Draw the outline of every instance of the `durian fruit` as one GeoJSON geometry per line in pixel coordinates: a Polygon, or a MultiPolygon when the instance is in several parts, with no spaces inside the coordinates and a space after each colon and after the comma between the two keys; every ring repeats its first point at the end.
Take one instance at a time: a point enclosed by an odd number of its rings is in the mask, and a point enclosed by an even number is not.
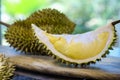
{"type": "Polygon", "coordinates": [[[25,20],[19,20],[15,22],[11,25],[8,28],[5,34],[5,37],[8,43],[12,46],[18,50],[20,50],[26,53],[30,53],[33,54],[31,53],[37,54],[42,50],[42,52],[38,54],[47,54],[46,53],[46,51],[44,51],[44,46],[42,44],[38,44],[39,40],[36,38],[35,37],[33,33],[32,32],[31,23],[32,25],[32,23],[37,25],[38,26],[42,29],[50,33],[59,34],[64,33],[68,33],[66,34],[72,33],[73,29],[74,31],[75,24],[68,19],[63,13],[61,13],[55,9],[43,9],[42,11],[38,11],[34,13],[29,17],[25,20]]]}
{"type": "Polygon", "coordinates": [[[65,33],[68,34],[72,33],[75,27],[75,23],[74,23],[68,19],[66,15],[62,13],[55,9],[47,8],[48,9],[43,9],[35,12],[26,19],[26,20],[32,24],[36,24],[38,26],[43,30],[47,31],[48,33],[57,34],[61,34],[65,33]]]}
{"type": "Polygon", "coordinates": [[[4,55],[0,54],[0,80],[10,80],[14,73],[15,69],[13,65],[14,64],[9,63],[8,58],[7,59],[4,55]]]}
{"type": "MultiPolygon", "coordinates": [[[[31,55],[34,51],[34,54],[37,54],[38,51],[42,51],[40,50],[44,48],[41,47],[43,46],[38,43],[39,42],[37,38],[36,39],[33,33],[32,34],[32,29],[30,25],[25,21],[19,21],[21,20],[18,21],[12,25],[8,28],[5,34],[5,37],[8,43],[10,43],[10,47],[11,46],[15,48],[17,49],[15,50],[19,50],[26,53],[27,55],[27,52],[30,52],[31,55]]],[[[40,53],[43,54],[44,54],[44,52],[40,53]]]]}
{"type": "Polygon", "coordinates": [[[5,37],[8,43],[12,46],[18,50],[20,50],[26,53],[30,52],[32,55],[32,53],[37,54],[44,54],[47,52],[45,51],[44,50],[44,46],[42,44],[38,44],[38,42],[39,42],[37,38],[36,39],[33,33],[30,32],[32,32],[31,25],[32,23],[37,25],[38,26],[42,29],[50,33],[59,34],[64,33],[68,33],[66,34],[72,33],[73,29],[74,31],[75,24],[68,19],[63,13],[61,13],[55,9],[43,9],[42,11],[38,11],[34,13],[29,17],[25,20],[19,20],[15,22],[11,25],[8,28],[5,34],[5,37]],[[40,51],[42,50],[42,52],[41,53],[37,53],[40,52],[40,51]]]}
{"type": "Polygon", "coordinates": [[[109,53],[109,49],[112,49],[112,45],[114,44],[117,37],[114,25],[120,22],[120,20],[113,22],[103,27],[101,27],[93,31],[88,32],[80,34],[56,34],[51,34],[44,31],[36,26],[37,25],[32,24],[32,27],[36,37],[39,39],[39,44],[43,44],[46,49],[46,50],[50,56],[51,56],[62,63],[69,64],[71,64],[75,66],[80,65],[82,66],[87,65],[91,63],[97,63],[95,62],[101,60],[101,58],[107,56],[105,55],[109,53]]]}

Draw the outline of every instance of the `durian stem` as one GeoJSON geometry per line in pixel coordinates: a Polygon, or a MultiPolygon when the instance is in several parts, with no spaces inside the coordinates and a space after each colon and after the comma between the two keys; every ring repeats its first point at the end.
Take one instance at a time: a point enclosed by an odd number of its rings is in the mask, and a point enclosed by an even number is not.
{"type": "Polygon", "coordinates": [[[117,21],[113,21],[112,24],[114,26],[119,23],[120,23],[120,20],[115,20],[117,21]]]}
{"type": "Polygon", "coordinates": [[[5,25],[3,26],[9,27],[10,25],[4,22],[0,21],[0,24],[5,25]]]}

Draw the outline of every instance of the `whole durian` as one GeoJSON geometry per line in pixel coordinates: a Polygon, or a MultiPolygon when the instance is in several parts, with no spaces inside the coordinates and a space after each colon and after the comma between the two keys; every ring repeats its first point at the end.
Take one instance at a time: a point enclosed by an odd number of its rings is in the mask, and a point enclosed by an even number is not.
{"type": "Polygon", "coordinates": [[[27,53],[28,52],[35,54],[37,54],[41,51],[42,52],[38,54],[44,54],[47,52],[45,51],[44,50],[45,47],[41,44],[38,44],[39,40],[35,37],[32,31],[31,26],[32,23],[37,25],[38,26],[42,29],[48,32],[48,33],[59,34],[66,33],[68,34],[73,32],[75,25],[75,24],[68,19],[63,13],[61,13],[55,9],[43,9],[42,11],[38,11],[34,13],[29,17],[25,20],[20,20],[15,22],[11,25],[10,25],[5,34],[5,37],[8,43],[12,46],[18,50],[19,50],[23,51],[27,53]]]}
{"type": "Polygon", "coordinates": [[[12,77],[14,73],[15,69],[13,65],[10,63],[9,64],[8,57],[7,59],[4,55],[0,54],[0,80],[10,80],[10,77],[12,77]]]}
{"type": "MultiPolygon", "coordinates": [[[[38,40],[34,35],[32,31],[31,26],[25,21],[19,21],[21,20],[18,21],[13,24],[8,28],[6,34],[5,32],[5,37],[8,43],[9,41],[10,45],[11,46],[12,46],[18,50],[25,52],[27,55],[27,52],[30,52],[30,54],[38,54],[37,52],[39,52],[43,49],[44,51],[44,47],[41,46],[43,45],[38,44],[39,41],[38,40]]],[[[41,52],[42,53],[38,53],[41,54],[45,54],[45,52],[41,52]]]]}
{"type": "Polygon", "coordinates": [[[35,12],[26,19],[28,21],[32,24],[34,24],[38,26],[43,30],[47,31],[48,33],[57,34],[63,34],[63,33],[67,34],[71,34],[73,32],[75,25],[75,23],[74,23],[68,19],[66,15],[62,13],[55,9],[52,9],[48,8],[46,9],[41,10],[43,11],[40,10],[35,12]]]}

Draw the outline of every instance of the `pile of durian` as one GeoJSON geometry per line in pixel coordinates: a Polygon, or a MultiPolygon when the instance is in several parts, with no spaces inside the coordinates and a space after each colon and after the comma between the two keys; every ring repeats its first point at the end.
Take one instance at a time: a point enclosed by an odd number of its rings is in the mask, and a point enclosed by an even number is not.
{"type": "Polygon", "coordinates": [[[17,49],[15,50],[20,50],[26,53],[26,54],[41,55],[48,55],[52,57],[62,63],[75,65],[73,66],[77,67],[79,65],[88,65],[91,63],[96,63],[96,61],[100,61],[102,57],[104,57],[109,53],[109,49],[112,49],[112,47],[114,44],[117,38],[115,27],[115,23],[116,24],[120,22],[120,20],[119,20],[112,22],[105,26],[99,28],[95,30],[80,34],[72,34],[72,31],[73,33],[75,27],[75,23],[74,23],[70,20],[62,13],[55,9],[53,9],[47,8],[49,9],[45,9],[35,12],[30,16],[27,19],[23,20],[16,21],[16,22],[9,26],[6,32],[5,37],[7,41],[8,42],[9,42],[11,46],[12,46],[17,49]]]}

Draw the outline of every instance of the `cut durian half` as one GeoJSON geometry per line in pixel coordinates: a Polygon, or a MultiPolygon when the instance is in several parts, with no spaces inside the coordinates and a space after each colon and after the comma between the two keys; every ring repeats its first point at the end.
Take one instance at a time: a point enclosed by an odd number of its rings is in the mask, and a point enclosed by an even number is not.
{"type": "Polygon", "coordinates": [[[46,47],[46,51],[48,51],[48,54],[52,55],[55,58],[59,60],[64,63],[79,64],[84,64],[95,63],[97,59],[98,60],[99,60],[107,54],[105,53],[109,53],[108,49],[112,49],[112,46],[114,42],[115,44],[116,37],[116,33],[114,25],[116,24],[115,22],[99,28],[93,31],[88,32],[81,34],[61,34],[63,35],[55,34],[50,34],[42,30],[36,26],[37,25],[32,24],[32,27],[36,37],[39,39],[39,43],[44,45],[46,47]]]}

